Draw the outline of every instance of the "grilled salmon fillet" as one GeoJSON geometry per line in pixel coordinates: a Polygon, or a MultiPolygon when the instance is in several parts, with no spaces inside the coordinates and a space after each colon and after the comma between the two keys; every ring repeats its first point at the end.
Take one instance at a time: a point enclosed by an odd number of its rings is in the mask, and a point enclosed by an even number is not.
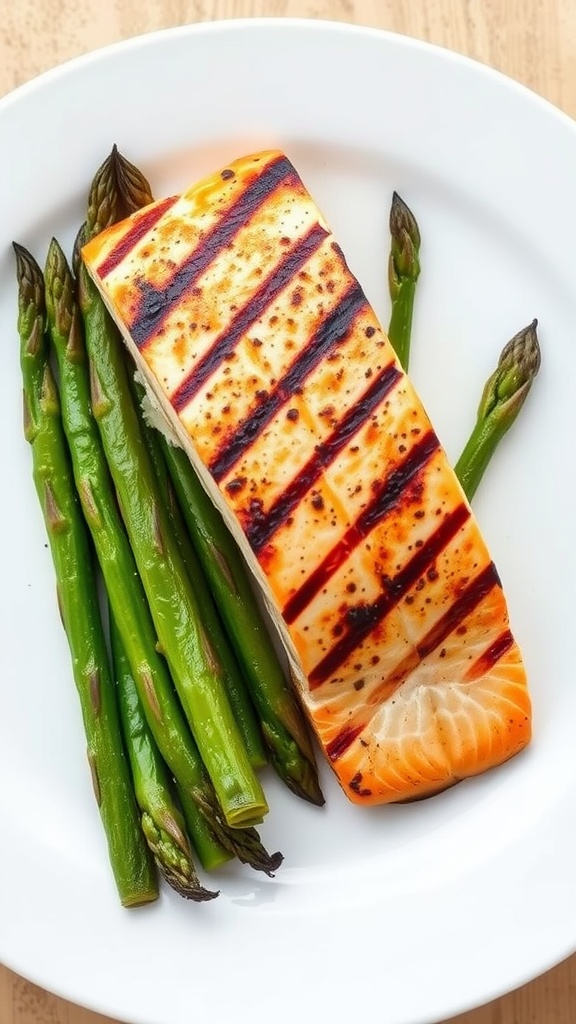
{"type": "Polygon", "coordinates": [[[527,744],[531,733],[531,706],[522,656],[512,633],[500,579],[473,514],[422,405],[332,233],[292,164],[282,152],[268,151],[240,159],[179,195],[159,201],[98,236],[83,249],[83,257],[176,441],[184,447],[238,539],[277,622],[291,662],[295,684],[323,750],[348,798],[363,805],[423,797],[504,762],[527,744]]]}

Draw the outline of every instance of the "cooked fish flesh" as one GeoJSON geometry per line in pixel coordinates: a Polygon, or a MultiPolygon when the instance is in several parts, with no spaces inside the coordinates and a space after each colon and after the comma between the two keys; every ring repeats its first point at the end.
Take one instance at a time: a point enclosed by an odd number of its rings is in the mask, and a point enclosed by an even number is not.
{"type": "Polygon", "coordinates": [[[186,451],[237,538],[271,609],[290,658],[295,685],[326,757],[349,799],[365,805],[423,797],[506,761],[530,741],[531,707],[523,659],[511,630],[502,585],[475,518],[421,402],[325,220],[291,162],[279,151],[267,151],[241,158],[177,196],[162,199],[100,235],[83,249],[83,258],[127,344],[168,429],[186,451]]]}

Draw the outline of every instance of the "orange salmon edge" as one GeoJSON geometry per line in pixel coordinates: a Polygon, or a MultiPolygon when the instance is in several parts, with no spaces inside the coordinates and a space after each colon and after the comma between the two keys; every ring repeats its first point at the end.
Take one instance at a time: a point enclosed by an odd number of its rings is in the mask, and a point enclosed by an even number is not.
{"type": "Polygon", "coordinates": [[[505,762],[530,742],[532,726],[527,674],[513,634],[499,576],[477,521],[415,389],[321,211],[292,162],[282,150],[272,149],[236,158],[174,197],[161,200],[87,243],[81,254],[150,391],[233,533],[274,614],[279,635],[294,665],[295,688],[328,763],[349,800],[361,805],[418,800],[505,762]],[[194,324],[194,351],[183,343],[182,324],[194,324]],[[120,273],[98,273],[123,263],[120,273]],[[162,379],[176,382],[167,391],[162,379]],[[256,268],[253,253],[263,254],[256,268]]]}

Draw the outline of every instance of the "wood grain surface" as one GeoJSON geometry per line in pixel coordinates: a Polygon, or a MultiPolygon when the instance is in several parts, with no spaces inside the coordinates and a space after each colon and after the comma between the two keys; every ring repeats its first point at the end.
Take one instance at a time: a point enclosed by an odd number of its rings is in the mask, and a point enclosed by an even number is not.
{"type": "MultiPolygon", "coordinates": [[[[73,0],[0,0],[0,96],[41,72],[76,55],[136,34],[196,21],[249,16],[291,16],[333,19],[384,28],[437,43],[485,62],[534,89],[569,114],[576,117],[576,0],[100,0],[90,3],[73,0]]],[[[576,1020],[576,956],[518,991],[481,1008],[452,1019],[451,1024],[575,1024],[576,1020]]],[[[66,1002],[42,990],[0,965],[0,1024],[118,1024],[109,1019],[66,1002]]]]}

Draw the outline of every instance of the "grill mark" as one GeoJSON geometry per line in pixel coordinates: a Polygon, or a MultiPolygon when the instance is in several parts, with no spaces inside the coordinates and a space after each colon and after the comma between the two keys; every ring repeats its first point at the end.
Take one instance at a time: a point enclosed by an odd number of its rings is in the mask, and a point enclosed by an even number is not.
{"type": "Polygon", "coordinates": [[[359,312],[367,306],[367,300],[359,284],[355,281],[338,303],[326,316],[293,363],[286,372],[274,390],[261,400],[260,404],[237,428],[233,435],[227,439],[226,446],[212,459],[209,468],[216,481],[220,482],[242,456],[287,401],[328,353],[345,338],[359,312]]]}
{"type": "Polygon", "coordinates": [[[273,503],[266,514],[257,515],[246,530],[246,537],[257,555],[320,476],[359,429],[402,375],[400,371],[394,364],[390,364],[381,371],[359,401],[352,406],[332,433],[316,449],[314,454],[273,503]]]}
{"type": "Polygon", "coordinates": [[[421,660],[433,652],[474,609],[480,602],[500,581],[495,565],[492,561],[481,572],[465,589],[427,635],[416,645],[421,660]]]}
{"type": "Polygon", "coordinates": [[[472,681],[480,678],[491,670],[505,653],[510,649],[514,642],[514,638],[510,630],[508,629],[501,633],[482,655],[474,662],[467,672],[465,677],[467,681],[472,681]]]}
{"type": "Polygon", "coordinates": [[[160,289],[145,282],[140,283],[141,293],[139,310],[131,329],[133,339],[139,348],[143,347],[160,325],[167,313],[195,283],[222,249],[228,245],[245,223],[279,186],[290,179],[295,187],[301,182],[287,157],[278,157],[266,166],[260,174],[250,183],[222,216],[215,226],[209,229],[199,244],[175,272],[171,280],[160,289]]]}
{"type": "Polygon", "coordinates": [[[339,569],[355,548],[398,504],[409,485],[422,470],[439,447],[439,440],[433,432],[429,431],[413,447],[403,462],[394,469],[383,482],[372,500],[313,572],[287,602],[282,613],[287,624],[293,623],[335,572],[339,569]]]}
{"type": "Polygon", "coordinates": [[[158,222],[167,210],[171,208],[178,200],[178,195],[164,199],[152,208],[134,218],[132,226],[119,241],[95,270],[102,280],[118,266],[137,244],[158,222]]]}
{"type": "Polygon", "coordinates": [[[246,304],[234,317],[226,330],[216,338],[210,349],[194,367],[190,374],[179,386],[171,398],[171,403],[177,412],[180,412],[222,362],[225,357],[234,347],[251,324],[260,318],[271,303],[319,247],[328,234],[327,230],[318,224],[314,224],[305,236],[298,240],[294,247],[287,253],[246,304]]]}
{"type": "MultiPolygon", "coordinates": [[[[407,656],[379,686],[373,690],[369,697],[369,704],[379,704],[385,699],[389,699],[416,668],[424,658],[431,654],[458,626],[474,609],[487,594],[500,582],[494,564],[490,563],[466,588],[445,614],[407,656]]],[[[481,659],[478,659],[465,675],[466,680],[481,659]]],[[[486,671],[492,666],[487,663],[487,667],[480,671],[486,671]]],[[[489,654],[486,651],[482,658],[489,654]]]]}
{"type": "Polygon", "coordinates": [[[450,512],[437,529],[396,575],[383,581],[384,589],[382,593],[372,604],[354,607],[349,610],[346,617],[350,628],[326,654],[309,674],[309,686],[311,691],[316,689],[330,678],[352,653],[397,604],[405,593],[412,587],[470,517],[470,510],[463,502],[450,512]]]}
{"type": "Polygon", "coordinates": [[[347,726],[342,729],[333,740],[328,743],[326,747],[326,752],[329,759],[333,762],[343,755],[362,731],[364,727],[362,724],[361,726],[351,727],[347,726]]]}
{"type": "MultiPolygon", "coordinates": [[[[409,675],[417,668],[418,664],[440,644],[500,581],[494,564],[490,563],[468,586],[459,598],[437,624],[385,681],[370,694],[369,703],[373,706],[377,706],[394,694],[409,675]]],[[[478,659],[466,674],[465,679],[476,678],[488,671],[513,643],[512,633],[508,630],[499,636],[483,655],[478,659]]],[[[343,754],[353,741],[368,725],[364,707],[361,712],[363,720],[357,726],[350,722],[342,729],[326,748],[331,760],[335,760],[343,754]],[[330,754],[332,748],[336,753],[330,754]]]]}

